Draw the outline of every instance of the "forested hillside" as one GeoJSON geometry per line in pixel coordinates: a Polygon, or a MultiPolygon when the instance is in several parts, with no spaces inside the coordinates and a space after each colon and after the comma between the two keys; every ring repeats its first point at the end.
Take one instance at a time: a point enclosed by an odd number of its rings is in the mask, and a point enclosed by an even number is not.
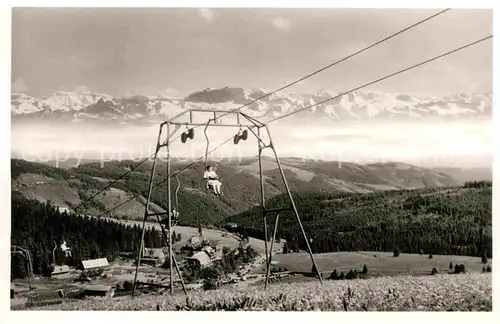
{"type": "MultiPolygon", "coordinates": [[[[122,251],[135,251],[140,240],[141,231],[138,226],[130,227],[115,222],[86,217],[78,217],[72,214],[61,213],[53,206],[26,199],[20,195],[14,194],[12,198],[11,237],[11,245],[16,245],[28,250],[32,253],[33,270],[35,274],[47,275],[51,273],[52,254],[56,243],[59,247],[64,240],[72,250],[72,259],[65,259],[60,247],[56,250],[55,264],[61,264],[77,265],[82,260],[104,257],[111,261],[122,251]]],[[[26,273],[26,261],[19,255],[13,255],[11,259],[11,278],[24,277],[26,273]]],[[[161,234],[153,229],[147,229],[145,237],[145,247],[158,247],[163,246],[165,242],[161,234]]]]}
{"type": "MultiPolygon", "coordinates": [[[[294,197],[308,237],[313,239],[311,245],[314,252],[356,251],[385,251],[390,252],[397,250],[403,253],[450,254],[477,256],[486,252],[489,257],[492,253],[492,189],[491,182],[468,183],[464,186],[441,189],[406,190],[361,194],[339,193],[295,193],[294,197]]],[[[254,237],[264,238],[262,217],[260,208],[254,208],[229,218],[225,221],[237,223],[240,227],[239,231],[254,237]]],[[[278,229],[279,236],[287,239],[289,249],[298,245],[301,249],[305,249],[305,243],[301,236],[301,231],[292,212],[282,212],[278,229]]],[[[287,206],[287,197],[282,195],[268,201],[267,208],[287,206]]],[[[267,220],[268,228],[272,234],[276,216],[272,215],[267,220]]]]}
{"type": "MultiPolygon", "coordinates": [[[[129,170],[127,175],[90,201],[79,212],[91,215],[100,215],[112,209],[106,216],[118,218],[141,219],[144,213],[144,204],[146,199],[151,163],[147,162],[136,169],[129,171],[139,162],[127,161],[113,161],[102,164],[96,162],[84,164],[73,168],[63,169],[21,160],[12,159],[12,190],[20,193],[27,198],[43,202],[51,201],[57,206],[74,208],[129,170]]],[[[291,190],[299,192],[368,192],[409,188],[427,188],[454,185],[454,181],[451,177],[426,169],[399,163],[364,165],[345,163],[318,161],[306,161],[288,158],[281,161],[291,190]]],[[[179,174],[180,185],[178,195],[178,209],[181,215],[180,225],[197,226],[199,221],[207,225],[215,225],[228,216],[244,212],[260,203],[259,173],[258,164],[253,157],[239,161],[219,161],[216,165],[218,174],[222,177],[224,197],[215,197],[211,191],[206,191],[203,180],[204,162],[197,163],[179,174]]],[[[167,203],[166,162],[159,162],[156,169],[155,186],[152,196],[152,210],[161,212],[168,208],[167,203]]],[[[275,161],[265,158],[263,162],[263,169],[266,197],[271,198],[284,192],[284,187],[275,161]]],[[[185,167],[187,162],[173,161],[172,172],[185,167]]],[[[177,187],[177,180],[172,178],[172,189],[174,194],[177,187]]]]}

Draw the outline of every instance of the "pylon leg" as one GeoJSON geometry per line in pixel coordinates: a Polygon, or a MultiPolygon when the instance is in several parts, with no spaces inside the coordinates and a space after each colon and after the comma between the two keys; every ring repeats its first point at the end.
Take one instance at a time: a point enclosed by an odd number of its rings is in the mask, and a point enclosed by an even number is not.
{"type": "Polygon", "coordinates": [[[276,151],[272,142],[271,136],[268,128],[266,127],[270,142],[269,146],[272,150],[276,161],[278,166],[279,171],[286,189],[289,200],[292,207],[306,244],[310,257],[314,267],[317,271],[320,282],[323,283],[322,277],[318,267],[316,263],[304,229],[296,207],[295,203],[285,176],[279,159],[277,155],[276,151]]]}
{"type": "MultiPolygon", "coordinates": [[[[267,216],[265,204],[264,182],[262,164],[262,153],[264,146],[260,138],[260,128],[257,129],[257,134],[253,133],[257,136],[258,140],[258,154],[259,172],[259,176],[261,196],[261,207],[262,219],[264,223],[264,239],[265,251],[266,273],[270,272],[269,271],[268,245],[267,216]]],[[[265,286],[267,288],[267,278],[265,286]]]]}
{"type": "MultiPolygon", "coordinates": [[[[142,226],[141,241],[138,253],[137,261],[134,278],[133,287],[132,297],[135,297],[137,277],[138,275],[138,271],[142,255],[144,248],[144,239],[146,227],[145,224],[148,217],[149,210],[149,206],[153,187],[153,183],[155,172],[157,157],[158,153],[160,149],[160,140],[162,132],[162,127],[160,127],[158,135],[157,143],[149,181],[149,186],[147,200],[145,207],[145,211],[142,226]]],[[[167,135],[170,136],[170,134],[167,135]]]]}
{"type": "Polygon", "coordinates": [[[273,236],[271,242],[269,254],[268,264],[266,267],[266,276],[265,287],[267,287],[269,279],[270,273],[270,269],[271,265],[272,257],[273,246],[276,238],[277,229],[279,221],[279,218],[280,212],[278,212],[276,217],[275,224],[273,232],[273,236]]]}
{"type": "MultiPolygon", "coordinates": [[[[172,254],[172,258],[170,260],[171,263],[173,261],[177,273],[180,279],[183,290],[186,295],[187,295],[187,290],[180,271],[180,268],[176,259],[175,255],[172,254]]],[[[164,237],[170,245],[169,238],[161,222],[160,216],[158,214],[157,217],[159,223],[164,237]]]]}

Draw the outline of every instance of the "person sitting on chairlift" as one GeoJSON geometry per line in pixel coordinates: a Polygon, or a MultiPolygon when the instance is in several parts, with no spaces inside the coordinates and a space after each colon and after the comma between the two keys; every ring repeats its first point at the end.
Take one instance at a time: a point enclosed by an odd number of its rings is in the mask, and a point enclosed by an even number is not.
{"type": "Polygon", "coordinates": [[[179,212],[178,212],[174,209],[176,208],[172,209],[171,213],[172,225],[173,226],[177,225],[179,221],[179,212]]]}
{"type": "Polygon", "coordinates": [[[206,167],[206,170],[204,174],[204,180],[206,180],[207,189],[208,188],[212,187],[214,191],[215,195],[222,195],[221,186],[222,185],[220,181],[218,176],[210,165],[206,167]]]}
{"type": "MultiPolygon", "coordinates": [[[[170,213],[171,215],[171,225],[174,226],[178,225],[179,221],[179,213],[174,207],[170,213]]],[[[162,221],[163,224],[168,225],[168,218],[164,218],[162,221]]]]}
{"type": "Polygon", "coordinates": [[[71,249],[67,246],[66,241],[63,241],[63,242],[60,247],[61,247],[61,250],[65,253],[65,257],[69,257],[73,256],[71,254],[71,249]]]}

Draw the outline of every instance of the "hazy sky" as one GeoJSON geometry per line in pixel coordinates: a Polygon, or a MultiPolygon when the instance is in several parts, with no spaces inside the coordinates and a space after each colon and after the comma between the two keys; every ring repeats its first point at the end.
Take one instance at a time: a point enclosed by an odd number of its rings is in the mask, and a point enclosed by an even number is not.
{"type": "MultiPolygon", "coordinates": [[[[366,122],[356,125],[335,124],[335,127],[325,125],[312,127],[308,125],[295,125],[292,133],[289,126],[278,124],[271,127],[273,138],[278,153],[282,158],[291,156],[310,159],[345,161],[364,163],[398,161],[424,166],[471,167],[491,167],[492,156],[492,121],[486,118],[455,122],[440,121],[436,122],[420,121],[404,124],[366,122]]],[[[139,162],[145,157],[154,153],[158,129],[157,125],[148,127],[123,126],[119,128],[95,127],[90,131],[88,127],[83,127],[76,124],[62,124],[57,127],[40,124],[21,124],[12,129],[12,144],[14,156],[36,162],[60,159],[62,160],[88,158],[114,160],[133,160],[139,162]]],[[[249,136],[248,140],[237,145],[229,144],[222,146],[210,155],[210,159],[219,158],[254,156],[258,153],[255,137],[249,136]]],[[[172,147],[172,154],[177,158],[197,159],[204,156],[206,141],[200,130],[194,140],[185,145],[176,140],[172,147]]],[[[218,128],[209,130],[210,144],[209,151],[235,134],[233,129],[218,128]]],[[[267,156],[272,151],[265,151],[267,156]]]]}
{"type": "MultiPolygon", "coordinates": [[[[71,90],[82,87],[119,96],[134,94],[155,95],[162,93],[181,95],[210,87],[237,86],[248,88],[253,86],[273,90],[328,64],[440,10],[344,9],[192,9],[62,9],[58,8],[40,9],[15,8],[12,17],[12,72],[13,92],[23,92],[36,96],[48,95],[57,90],[71,90]]],[[[492,34],[492,10],[473,11],[456,9],[446,13],[378,47],[294,87],[290,91],[314,91],[320,88],[342,91],[488,35],[492,34]]],[[[492,41],[487,41],[450,57],[382,83],[371,89],[418,94],[440,94],[456,92],[492,91],[492,41]]]]}

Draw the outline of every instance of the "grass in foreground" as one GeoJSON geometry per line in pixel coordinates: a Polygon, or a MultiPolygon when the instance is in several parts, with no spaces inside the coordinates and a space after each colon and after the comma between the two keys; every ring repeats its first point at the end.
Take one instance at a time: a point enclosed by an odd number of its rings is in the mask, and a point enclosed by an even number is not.
{"type": "Polygon", "coordinates": [[[267,291],[256,287],[247,288],[240,290],[232,288],[206,292],[190,292],[187,300],[183,295],[158,297],[158,295],[144,296],[133,300],[128,297],[123,299],[93,298],[80,302],[68,303],[40,308],[47,310],[148,310],[233,311],[237,310],[254,311],[416,311],[492,311],[492,274],[470,273],[459,275],[440,275],[421,277],[388,277],[363,280],[325,282],[324,286],[317,282],[272,285],[267,291]]]}

